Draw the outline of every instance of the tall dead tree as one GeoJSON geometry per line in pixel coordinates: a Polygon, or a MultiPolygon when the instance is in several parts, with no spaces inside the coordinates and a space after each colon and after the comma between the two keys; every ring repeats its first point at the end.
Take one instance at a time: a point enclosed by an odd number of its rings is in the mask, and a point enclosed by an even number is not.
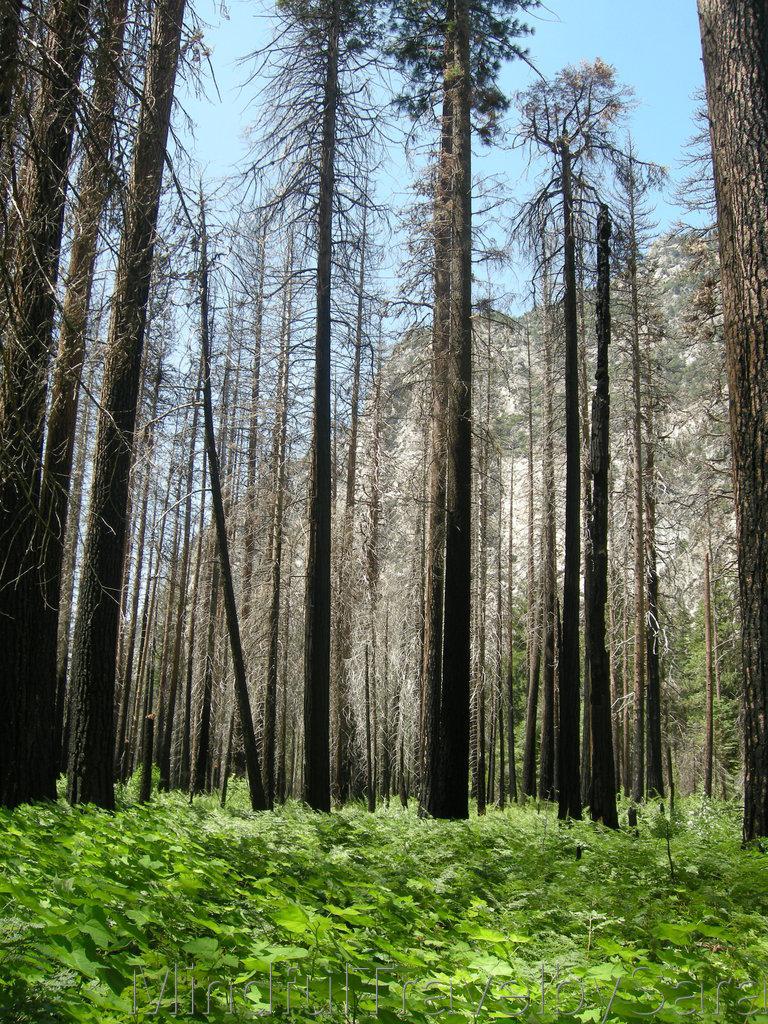
{"type": "Polygon", "coordinates": [[[335,170],[339,76],[339,52],[340,12],[334,2],[329,9],[325,29],[327,35],[317,220],[317,261],[314,402],[311,450],[307,568],[305,603],[304,690],[304,759],[303,798],[310,807],[319,811],[330,811],[330,653],[331,621],[331,353],[332,224],[335,187],[335,170]]]}
{"type": "MultiPolygon", "coordinates": [[[[39,516],[40,466],[47,392],[47,370],[51,347],[68,170],[80,93],[78,88],[86,47],[91,0],[54,0],[45,9],[46,33],[39,58],[42,62],[33,78],[34,97],[28,138],[12,196],[13,222],[4,226],[11,265],[5,267],[2,367],[0,374],[0,658],[0,702],[5,710],[0,720],[0,804],[11,807],[27,800],[56,797],[57,758],[55,670],[56,636],[39,638],[45,622],[47,591],[43,564],[47,537],[39,516]]],[[[10,45],[18,41],[18,11],[11,6],[2,20],[10,45]]],[[[3,90],[8,91],[15,75],[14,45],[5,54],[3,90]]]]}
{"type": "MultiPolygon", "coordinates": [[[[121,57],[125,32],[127,0],[108,0],[96,10],[100,21],[92,94],[87,105],[87,130],[76,190],[75,220],[62,308],[58,350],[52,376],[40,502],[40,517],[45,530],[44,573],[46,592],[45,639],[39,639],[46,652],[47,663],[44,670],[54,679],[56,675],[55,639],[58,629],[65,539],[80,382],[85,353],[88,318],[102,216],[113,177],[111,153],[115,122],[115,109],[121,70],[121,57]]],[[[56,725],[57,735],[61,733],[62,722],[57,715],[56,725]]]]}
{"type": "Polygon", "coordinates": [[[218,455],[216,448],[212,405],[210,340],[209,331],[209,273],[204,202],[201,195],[200,256],[199,260],[201,335],[203,370],[203,405],[206,449],[223,600],[231,652],[236,701],[242,732],[251,804],[253,810],[262,810],[267,808],[253,722],[242,647],[227,534],[218,455]]]}
{"type": "Polygon", "coordinates": [[[72,693],[67,795],[72,803],[92,802],[108,808],[114,807],[113,774],[114,725],[113,714],[120,599],[127,518],[128,490],[137,401],[161,188],[186,0],[160,0],[154,10],[145,81],[125,205],[125,218],[117,268],[96,439],[92,487],[73,646],[71,685],[72,693]]]}
{"type": "Polygon", "coordinates": [[[565,437],[566,461],[565,518],[565,552],[562,615],[562,646],[559,664],[558,717],[558,817],[581,817],[579,736],[580,676],[579,624],[580,620],[581,501],[578,321],[575,218],[576,206],[594,199],[595,189],[592,179],[597,165],[615,161],[618,150],[615,135],[626,109],[629,92],[617,83],[614,68],[600,60],[564,68],[550,81],[535,82],[520,98],[522,121],[518,134],[522,142],[548,160],[546,184],[524,208],[519,223],[530,239],[542,231],[555,229],[562,239],[562,273],[565,355],[565,437]]]}
{"type": "Polygon", "coordinates": [[[611,337],[610,285],[610,241],[612,226],[608,208],[602,206],[598,218],[596,326],[597,340],[596,386],[593,398],[590,456],[591,466],[591,483],[588,557],[591,564],[587,591],[590,662],[590,681],[589,698],[591,746],[589,804],[591,818],[613,828],[618,828],[611,706],[610,667],[606,641],[606,607],[608,599],[608,524],[610,451],[609,446],[610,407],[608,354],[611,337]]]}

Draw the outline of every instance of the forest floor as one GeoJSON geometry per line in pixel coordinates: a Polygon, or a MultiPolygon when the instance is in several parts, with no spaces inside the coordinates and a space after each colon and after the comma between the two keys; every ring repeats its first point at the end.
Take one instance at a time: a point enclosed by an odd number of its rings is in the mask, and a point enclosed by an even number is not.
{"type": "Polygon", "coordinates": [[[45,804],[0,815],[0,1020],[15,1022],[173,1020],[238,1021],[270,1016],[307,1022],[321,1013],[337,1020],[444,1021],[448,1024],[513,1018],[532,1021],[683,1020],[768,1020],[764,979],[768,978],[768,856],[741,848],[738,807],[687,800],[670,823],[657,804],[644,808],[637,835],[627,829],[614,834],[585,822],[559,826],[552,808],[516,807],[459,823],[428,822],[395,804],[372,815],[357,806],[323,817],[291,804],[273,814],[250,814],[242,785],[235,783],[226,811],[209,797],[190,804],[180,795],[164,795],[145,808],[132,803],[130,787],[116,815],[45,804]]]}

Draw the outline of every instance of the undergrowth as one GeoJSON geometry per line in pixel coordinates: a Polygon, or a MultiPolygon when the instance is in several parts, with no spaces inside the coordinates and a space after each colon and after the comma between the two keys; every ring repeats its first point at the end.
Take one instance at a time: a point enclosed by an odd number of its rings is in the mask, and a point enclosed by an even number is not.
{"type": "Polygon", "coordinates": [[[359,806],[320,816],[292,803],[272,814],[251,814],[242,784],[234,783],[226,811],[209,797],[190,804],[179,794],[163,795],[147,806],[137,806],[129,787],[115,814],[48,803],[0,814],[0,1018],[17,1024],[77,1021],[108,1023],[162,1019],[220,1021],[256,1020],[258,1015],[305,1022],[324,1017],[353,1020],[473,1022],[483,1020],[746,1020],[767,1023],[763,978],[768,977],[768,862],[764,853],[740,848],[738,810],[732,805],[686,801],[670,822],[660,804],[643,808],[637,834],[626,828],[615,834],[589,823],[558,824],[552,808],[515,807],[452,824],[426,820],[395,805],[371,815],[359,806]]]}

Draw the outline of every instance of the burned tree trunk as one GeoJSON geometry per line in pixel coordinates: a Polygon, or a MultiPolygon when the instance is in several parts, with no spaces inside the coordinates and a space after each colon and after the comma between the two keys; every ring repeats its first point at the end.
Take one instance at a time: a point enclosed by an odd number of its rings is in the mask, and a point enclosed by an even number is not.
{"type": "Polygon", "coordinates": [[[558,795],[558,818],[582,817],[580,781],[579,744],[580,660],[579,629],[581,534],[580,518],[581,504],[579,397],[578,370],[578,325],[574,209],[571,174],[571,154],[568,141],[563,139],[561,147],[562,192],[564,217],[565,410],[566,418],[565,558],[562,615],[562,649],[559,667],[559,714],[558,747],[559,780],[558,795]]]}
{"type": "MultiPolygon", "coordinates": [[[[10,807],[32,799],[56,798],[56,687],[55,674],[56,634],[39,637],[46,621],[47,588],[43,561],[48,537],[39,516],[40,466],[47,392],[47,376],[55,309],[55,289],[61,244],[68,169],[80,92],[78,86],[85,53],[90,0],[54,0],[45,10],[46,36],[42,51],[43,65],[33,106],[27,154],[20,167],[14,204],[13,237],[6,241],[13,261],[6,280],[0,382],[0,671],[0,702],[5,710],[0,718],[0,804],[10,807]]],[[[18,12],[12,7],[4,19],[10,44],[18,42],[18,12]]],[[[16,69],[13,44],[5,55],[3,90],[10,86],[16,69]]]]}
{"type": "Polygon", "coordinates": [[[725,330],[728,369],[737,517],[737,534],[742,614],[742,645],[745,685],[745,786],[744,841],[768,835],[768,417],[765,410],[768,392],[768,168],[765,157],[765,141],[768,136],[768,17],[763,0],[698,0],[714,159],[725,330]]]}
{"type": "Polygon", "coordinates": [[[304,758],[303,799],[313,810],[330,811],[330,734],[331,538],[331,316],[332,234],[337,118],[339,42],[339,12],[334,4],[328,29],[320,166],[320,186],[318,206],[318,249],[316,295],[315,371],[309,507],[309,529],[305,605],[304,700],[304,758]]]}
{"type": "Polygon", "coordinates": [[[72,720],[70,736],[67,796],[72,803],[94,802],[108,808],[114,807],[113,774],[114,725],[113,716],[119,604],[127,515],[128,488],[137,399],[161,187],[186,0],[161,0],[154,13],[148,63],[127,197],[106,358],[94,460],[93,479],[73,649],[72,678],[72,720]]]}
{"type": "MultiPolygon", "coordinates": [[[[62,572],[80,382],[85,352],[87,324],[98,245],[98,234],[111,177],[110,153],[115,123],[115,109],[126,20],[126,0],[108,0],[101,13],[101,23],[84,154],[76,189],[78,198],[63,305],[59,347],[52,377],[40,500],[40,518],[45,530],[44,573],[46,591],[45,638],[40,641],[45,650],[46,662],[43,671],[56,679],[56,646],[62,585],[62,572]]],[[[56,724],[57,736],[61,731],[61,722],[57,714],[56,724]]],[[[46,689],[57,684],[45,682],[46,689]]]]}
{"type": "Polygon", "coordinates": [[[597,358],[596,387],[593,399],[590,455],[591,465],[591,489],[588,556],[591,563],[589,577],[587,622],[589,627],[590,675],[589,705],[591,750],[589,803],[592,820],[599,821],[612,828],[618,828],[611,709],[610,666],[606,643],[605,613],[608,596],[608,520],[610,451],[609,442],[610,399],[609,392],[608,351],[611,338],[610,294],[610,241],[612,226],[607,207],[602,207],[598,218],[597,291],[596,325],[597,335],[597,358]]]}

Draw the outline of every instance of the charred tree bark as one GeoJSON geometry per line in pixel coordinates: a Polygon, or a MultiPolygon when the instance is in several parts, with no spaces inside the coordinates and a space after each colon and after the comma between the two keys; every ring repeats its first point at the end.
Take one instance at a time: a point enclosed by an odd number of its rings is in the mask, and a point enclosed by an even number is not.
{"type": "MultiPolygon", "coordinates": [[[[87,322],[98,246],[99,229],[112,175],[110,157],[115,121],[115,108],[126,20],[126,0],[108,0],[101,12],[101,24],[83,160],[78,177],[74,232],[71,246],[66,288],[63,301],[59,347],[52,378],[40,501],[40,520],[45,531],[44,572],[46,592],[44,634],[39,640],[45,651],[46,663],[43,670],[54,681],[56,677],[56,646],[62,585],[62,572],[79,391],[86,343],[87,322]]],[[[61,723],[57,715],[56,730],[60,733],[61,723]]],[[[57,684],[44,681],[46,689],[57,684]]]]}
{"type": "Polygon", "coordinates": [[[331,322],[332,234],[337,122],[339,42],[339,11],[334,3],[328,28],[320,165],[320,187],[318,207],[318,253],[316,291],[315,375],[309,507],[309,537],[305,607],[304,699],[304,760],[303,799],[313,810],[330,811],[330,679],[331,579],[331,322]]]}
{"type": "Polygon", "coordinates": [[[768,388],[768,168],[765,141],[768,136],[768,13],[762,0],[698,0],[714,160],[735,481],[745,689],[745,804],[743,837],[746,842],[768,834],[768,417],[766,411],[768,388]]]}
{"type": "MultiPolygon", "coordinates": [[[[12,251],[12,268],[7,281],[0,381],[0,671],[0,703],[5,710],[0,718],[0,805],[12,807],[29,800],[56,797],[56,690],[55,671],[56,637],[46,632],[44,643],[40,635],[46,621],[47,584],[43,562],[48,539],[39,515],[40,467],[47,389],[47,368],[51,348],[68,167],[80,93],[78,88],[86,47],[90,0],[57,0],[46,9],[47,31],[42,54],[43,66],[33,106],[28,153],[21,166],[14,201],[14,233],[8,244],[12,251]]],[[[11,44],[18,41],[18,13],[11,7],[4,20],[11,44]]],[[[10,88],[15,72],[13,46],[6,52],[4,89],[10,88]]]]}
{"type": "Polygon", "coordinates": [[[114,727],[113,714],[119,607],[130,466],[138,390],[161,187],[184,14],[185,0],[162,0],[155,9],[146,77],[126,202],[125,223],[119,256],[95,450],[92,489],[73,648],[72,683],[73,693],[67,795],[71,803],[93,802],[108,808],[114,807],[113,776],[114,727]]]}
{"type": "Polygon", "coordinates": [[[562,615],[562,649],[559,667],[558,792],[558,818],[582,817],[580,780],[579,744],[580,660],[579,625],[581,549],[581,490],[578,361],[578,330],[575,229],[571,171],[571,155],[568,140],[563,138],[561,145],[562,194],[564,215],[564,270],[566,463],[565,516],[565,558],[562,615]]]}
{"type": "Polygon", "coordinates": [[[612,226],[607,207],[602,206],[598,219],[597,286],[596,320],[597,344],[596,388],[593,398],[590,456],[591,462],[591,489],[588,557],[591,562],[587,594],[590,662],[590,687],[589,694],[591,755],[589,802],[591,819],[618,829],[611,709],[610,668],[606,642],[605,614],[608,597],[608,520],[610,451],[609,444],[610,409],[608,355],[611,337],[610,288],[610,241],[612,226]]]}
{"type": "Polygon", "coordinates": [[[644,502],[640,333],[637,270],[636,188],[633,159],[630,155],[627,192],[629,217],[628,266],[631,306],[631,322],[633,415],[633,472],[635,485],[633,519],[634,547],[634,675],[632,745],[632,800],[642,802],[645,791],[645,683],[646,639],[645,574],[644,502]]]}

